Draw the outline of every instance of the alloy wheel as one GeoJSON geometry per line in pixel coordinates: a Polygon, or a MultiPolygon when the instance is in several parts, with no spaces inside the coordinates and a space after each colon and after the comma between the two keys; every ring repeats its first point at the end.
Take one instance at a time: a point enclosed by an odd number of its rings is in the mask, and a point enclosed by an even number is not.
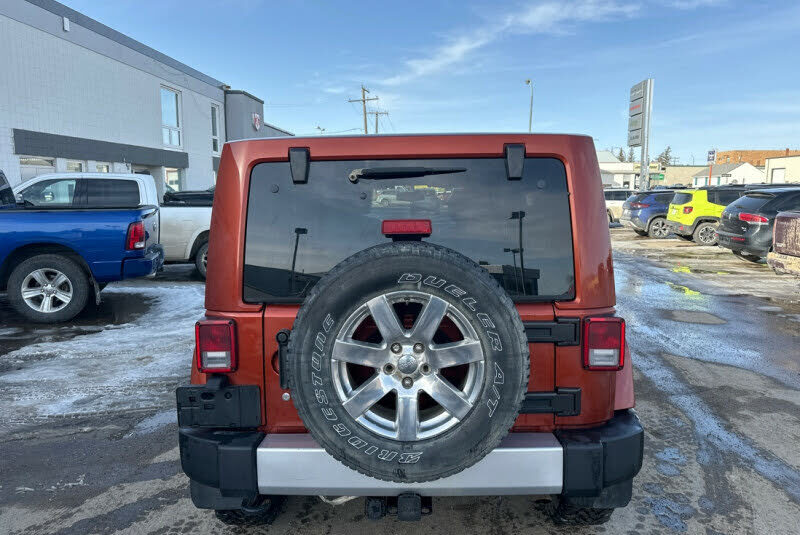
{"type": "Polygon", "coordinates": [[[21,290],[22,297],[27,305],[34,310],[45,313],[52,313],[64,309],[72,300],[73,290],[72,284],[68,277],[58,270],[49,268],[41,268],[30,273],[23,280],[21,290]]]}

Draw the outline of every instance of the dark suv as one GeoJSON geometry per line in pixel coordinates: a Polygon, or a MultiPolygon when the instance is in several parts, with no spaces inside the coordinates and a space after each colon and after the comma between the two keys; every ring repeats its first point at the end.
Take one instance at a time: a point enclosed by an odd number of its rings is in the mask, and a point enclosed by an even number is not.
{"type": "Polygon", "coordinates": [[[734,254],[744,259],[759,262],[767,257],[773,245],[773,228],[776,215],[781,211],[800,210],[800,186],[793,187],[766,188],[750,191],[732,203],[723,211],[717,232],[718,236],[718,245],[732,250],[734,254]]]}
{"type": "Polygon", "coordinates": [[[189,386],[177,389],[181,463],[191,482],[191,496],[196,507],[212,509],[227,523],[270,522],[286,495],[365,496],[365,514],[374,520],[392,512],[402,520],[415,520],[432,509],[431,496],[534,495],[549,497],[549,512],[557,523],[602,523],[631,500],[632,481],[642,464],[643,430],[635,413],[632,372],[623,319],[616,316],[612,256],[603,191],[592,139],[581,135],[495,135],[278,138],[227,143],[222,153],[211,224],[205,319],[196,324],[196,353],[189,386]],[[405,202],[375,202],[391,185],[422,194],[405,202]]]}

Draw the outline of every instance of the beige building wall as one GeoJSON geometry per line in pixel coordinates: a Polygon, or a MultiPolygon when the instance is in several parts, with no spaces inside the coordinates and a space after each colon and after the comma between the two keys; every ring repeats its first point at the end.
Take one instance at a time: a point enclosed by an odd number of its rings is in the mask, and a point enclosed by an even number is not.
{"type": "Polygon", "coordinates": [[[667,166],[664,172],[664,186],[671,186],[677,184],[683,184],[687,186],[691,186],[694,175],[698,172],[705,168],[705,166],[667,166]]]}
{"type": "Polygon", "coordinates": [[[765,181],[769,183],[800,182],[800,155],[793,156],[773,158],[766,159],[765,176],[765,181]]]}

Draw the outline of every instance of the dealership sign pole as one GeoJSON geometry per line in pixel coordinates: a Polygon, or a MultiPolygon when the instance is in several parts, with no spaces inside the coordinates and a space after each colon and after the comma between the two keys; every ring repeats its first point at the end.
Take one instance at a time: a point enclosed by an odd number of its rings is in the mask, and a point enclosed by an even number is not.
{"type": "Polygon", "coordinates": [[[716,151],[714,148],[713,150],[709,150],[708,153],[707,161],[709,164],[709,173],[707,185],[711,186],[711,181],[713,166],[714,163],[716,158],[716,151]]]}
{"type": "Polygon", "coordinates": [[[641,147],[641,158],[639,186],[649,189],[649,141],[654,79],[647,79],[635,85],[630,89],[628,135],[628,147],[641,147]]]}

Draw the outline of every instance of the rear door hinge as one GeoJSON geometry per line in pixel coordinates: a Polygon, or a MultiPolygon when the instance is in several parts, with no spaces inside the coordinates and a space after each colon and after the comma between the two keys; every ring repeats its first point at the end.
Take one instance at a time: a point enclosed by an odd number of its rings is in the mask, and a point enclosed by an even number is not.
{"type": "Polygon", "coordinates": [[[555,392],[528,392],[525,396],[520,413],[531,414],[552,413],[558,416],[575,416],[580,414],[581,408],[581,388],[576,388],[563,387],[557,388],[555,392]]]}
{"type": "Polygon", "coordinates": [[[288,389],[288,373],[286,369],[288,360],[288,344],[291,331],[287,329],[281,329],[276,335],[276,340],[278,344],[279,381],[281,389],[288,389]]]}
{"type": "Polygon", "coordinates": [[[554,343],[559,346],[572,346],[579,345],[580,318],[559,318],[555,321],[534,321],[524,322],[524,327],[528,343],[554,343]]]}

